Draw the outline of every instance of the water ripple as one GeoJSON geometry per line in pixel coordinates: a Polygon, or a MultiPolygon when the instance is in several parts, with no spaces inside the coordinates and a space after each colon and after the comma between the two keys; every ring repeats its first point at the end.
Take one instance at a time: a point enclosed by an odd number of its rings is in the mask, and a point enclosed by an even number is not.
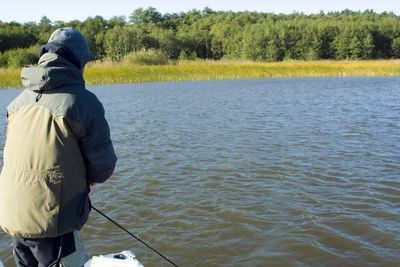
{"type": "MultiPolygon", "coordinates": [[[[400,168],[399,78],[372,78],[271,79],[223,81],[136,84],[92,87],[105,107],[119,161],[114,175],[105,185],[96,185],[92,192],[93,203],[129,229],[183,266],[397,266],[400,261],[400,183],[398,179],[400,168]]],[[[93,213],[84,230],[89,252],[97,254],[132,248],[147,266],[168,266],[159,257],[128,237],[114,225],[93,213]]],[[[1,234],[0,257],[8,263],[12,262],[8,240],[1,234]]],[[[1,108],[17,93],[2,91],[1,108]]]]}

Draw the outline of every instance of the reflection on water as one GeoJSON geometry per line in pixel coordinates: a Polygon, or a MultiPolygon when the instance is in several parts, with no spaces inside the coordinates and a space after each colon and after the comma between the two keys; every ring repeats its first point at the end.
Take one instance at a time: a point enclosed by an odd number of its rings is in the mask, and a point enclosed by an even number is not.
{"type": "MultiPolygon", "coordinates": [[[[95,186],[91,192],[94,205],[183,266],[397,266],[400,261],[400,179],[400,120],[400,78],[334,78],[304,79],[271,79],[135,84],[91,87],[105,106],[119,160],[115,174],[107,183],[95,186]]],[[[142,262],[149,266],[169,266],[163,260],[94,212],[84,230],[89,253],[102,254],[132,248],[142,262]]],[[[0,236],[0,258],[13,265],[7,237],[3,232],[0,236]]],[[[18,92],[8,90],[1,92],[0,108],[3,113],[6,105],[18,92]]],[[[4,142],[5,119],[1,119],[1,146],[4,142]]]]}

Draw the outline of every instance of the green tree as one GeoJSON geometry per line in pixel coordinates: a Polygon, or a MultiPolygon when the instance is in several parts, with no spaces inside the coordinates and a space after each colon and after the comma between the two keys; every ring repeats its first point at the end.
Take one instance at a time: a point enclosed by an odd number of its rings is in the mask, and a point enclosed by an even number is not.
{"type": "Polygon", "coordinates": [[[126,55],[135,50],[135,46],[137,39],[137,34],[134,29],[127,26],[122,27],[120,26],[115,26],[115,27],[107,31],[104,38],[104,42],[105,52],[106,56],[114,60],[118,61],[122,59],[126,55]]]}
{"type": "Polygon", "coordinates": [[[154,7],[150,7],[146,9],[141,8],[135,9],[132,13],[129,18],[130,22],[135,25],[141,25],[148,24],[152,23],[156,25],[161,25],[163,20],[163,18],[162,14],[157,11],[154,7]]]}
{"type": "Polygon", "coordinates": [[[265,38],[263,25],[259,24],[253,24],[255,25],[250,25],[245,28],[243,36],[242,53],[242,58],[257,61],[261,61],[265,60],[265,55],[266,55],[265,51],[266,45],[266,38],[265,38]]]}
{"type": "Polygon", "coordinates": [[[127,22],[126,21],[126,17],[124,16],[113,16],[108,22],[108,27],[111,28],[115,28],[113,27],[118,26],[122,27],[125,26],[127,22]]]}
{"type": "Polygon", "coordinates": [[[284,55],[283,46],[275,29],[271,28],[267,31],[266,35],[266,39],[267,41],[265,51],[265,60],[270,62],[275,61],[279,61],[283,60],[284,55]]]}
{"type": "Polygon", "coordinates": [[[38,23],[38,28],[39,32],[37,33],[38,37],[38,41],[37,42],[42,45],[43,44],[47,43],[48,40],[51,34],[54,30],[54,27],[52,26],[52,22],[48,17],[44,16],[41,19],[39,25],[38,23]]]}
{"type": "Polygon", "coordinates": [[[167,54],[170,59],[177,59],[179,56],[181,49],[182,46],[178,40],[175,33],[172,29],[158,29],[155,33],[155,38],[158,42],[159,46],[160,49],[167,54]]]}
{"type": "Polygon", "coordinates": [[[353,59],[357,59],[361,58],[362,53],[363,45],[362,41],[357,37],[359,36],[353,36],[350,41],[349,46],[349,58],[353,59]]]}
{"type": "Polygon", "coordinates": [[[100,16],[97,16],[93,18],[90,17],[85,20],[78,28],[82,33],[85,37],[91,50],[91,51],[96,58],[100,58],[104,57],[105,53],[104,40],[105,34],[108,27],[108,24],[106,20],[100,16]]]}
{"type": "Polygon", "coordinates": [[[374,41],[371,33],[366,33],[366,35],[363,40],[363,49],[361,57],[363,59],[369,59],[373,58],[374,52],[374,41]]]}
{"type": "Polygon", "coordinates": [[[109,57],[116,61],[122,59],[127,53],[153,49],[159,49],[167,54],[169,58],[175,59],[181,56],[217,59],[248,59],[262,61],[273,61],[287,59],[371,59],[399,58],[399,47],[400,17],[392,13],[375,13],[371,10],[360,12],[349,11],[321,13],[310,15],[295,13],[289,15],[257,12],[232,12],[214,11],[208,8],[201,10],[191,10],[186,12],[162,14],[151,7],[146,9],[140,8],[133,11],[127,23],[125,17],[116,17],[106,20],[99,16],[81,21],[76,20],[67,22],[58,21],[52,22],[45,16],[37,23],[32,22],[23,24],[15,22],[5,23],[0,21],[0,51],[3,59],[6,51],[21,48],[27,48],[36,44],[40,45],[45,43],[54,29],[60,27],[72,27],[81,31],[87,39],[91,49],[97,58],[109,57]]]}
{"type": "Polygon", "coordinates": [[[47,16],[43,16],[41,19],[39,24],[42,25],[50,25],[50,27],[52,23],[51,21],[47,16]]]}
{"type": "Polygon", "coordinates": [[[397,37],[393,39],[392,44],[393,56],[396,58],[400,58],[400,37],[397,37]]]}
{"type": "Polygon", "coordinates": [[[38,37],[36,32],[31,32],[28,28],[22,27],[22,25],[14,23],[10,23],[10,24],[0,27],[0,52],[12,49],[21,48],[25,48],[29,47],[33,45],[38,41],[38,37]]]}
{"type": "Polygon", "coordinates": [[[349,29],[345,29],[340,32],[335,38],[333,42],[333,47],[335,51],[335,58],[338,59],[346,59],[350,58],[352,53],[351,54],[350,43],[352,38],[352,34],[351,34],[349,29]]]}

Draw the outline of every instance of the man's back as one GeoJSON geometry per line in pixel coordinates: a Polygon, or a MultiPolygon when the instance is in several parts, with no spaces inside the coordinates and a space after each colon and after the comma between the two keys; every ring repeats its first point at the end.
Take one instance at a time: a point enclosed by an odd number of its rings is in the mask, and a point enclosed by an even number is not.
{"type": "MultiPolygon", "coordinates": [[[[86,61],[76,57],[63,43],[50,43],[42,48],[42,54],[38,66],[23,68],[21,76],[25,89],[9,106],[7,110],[8,121],[7,136],[4,152],[4,163],[0,178],[0,226],[24,249],[30,246],[24,238],[35,238],[37,242],[45,241],[54,237],[57,238],[81,229],[86,222],[90,211],[89,184],[103,182],[110,177],[115,167],[116,159],[110,137],[109,128],[104,116],[104,109],[95,95],[85,89],[82,73],[86,61]]],[[[80,33],[70,28],[58,30],[60,38],[68,44],[70,35],[83,42],[79,47],[88,47],[80,33]]],[[[61,248],[61,241],[56,239],[55,244],[61,248]]],[[[73,48],[77,43],[72,43],[73,48]]]]}

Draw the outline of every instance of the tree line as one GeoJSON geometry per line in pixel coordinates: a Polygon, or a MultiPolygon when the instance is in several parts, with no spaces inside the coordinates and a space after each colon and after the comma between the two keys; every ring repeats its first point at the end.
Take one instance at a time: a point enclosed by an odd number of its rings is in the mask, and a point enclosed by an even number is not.
{"type": "Polygon", "coordinates": [[[376,13],[371,10],[356,12],[348,10],[308,15],[302,13],[284,14],[249,12],[214,11],[208,8],[201,10],[192,10],[187,12],[162,14],[151,7],[146,9],[140,8],[133,11],[129,17],[117,16],[107,20],[100,16],[90,17],[83,21],[76,20],[67,22],[59,21],[52,22],[47,17],[43,17],[40,22],[21,23],[13,22],[6,23],[0,21],[0,66],[26,64],[17,60],[34,61],[38,48],[47,42],[50,35],[56,28],[69,26],[78,29],[84,34],[95,57],[100,60],[105,59],[119,61],[129,54],[142,51],[155,50],[161,52],[170,59],[223,59],[265,61],[300,60],[311,60],[382,59],[400,58],[400,17],[390,12],[376,13]]]}

